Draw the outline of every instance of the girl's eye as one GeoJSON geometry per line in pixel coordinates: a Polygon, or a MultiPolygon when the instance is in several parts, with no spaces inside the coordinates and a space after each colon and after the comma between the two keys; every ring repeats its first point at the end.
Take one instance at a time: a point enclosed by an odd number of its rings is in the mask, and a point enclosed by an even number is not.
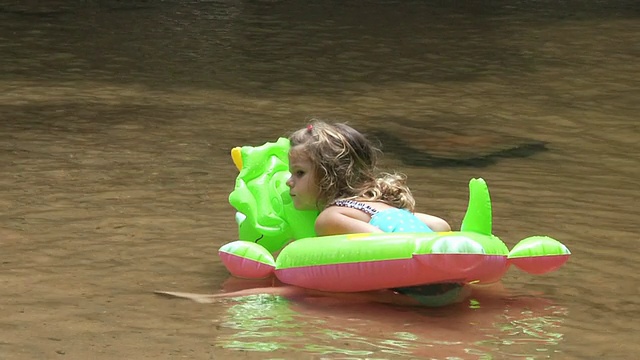
{"type": "Polygon", "coordinates": [[[301,170],[299,170],[295,172],[296,176],[301,177],[305,174],[305,172],[301,170]]]}

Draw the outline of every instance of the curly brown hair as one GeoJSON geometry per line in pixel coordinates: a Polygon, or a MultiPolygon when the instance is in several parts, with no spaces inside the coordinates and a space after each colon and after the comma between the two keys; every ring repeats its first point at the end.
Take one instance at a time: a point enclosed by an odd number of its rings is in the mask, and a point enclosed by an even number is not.
{"type": "Polygon", "coordinates": [[[406,178],[403,174],[377,173],[377,163],[379,151],[362,133],[343,123],[329,124],[321,120],[312,119],[308,126],[292,133],[289,138],[291,145],[290,154],[305,157],[314,164],[316,182],[320,190],[318,202],[326,207],[338,200],[347,199],[353,199],[363,201],[380,201],[392,206],[414,211],[415,201],[411,192],[406,183],[406,178]]]}

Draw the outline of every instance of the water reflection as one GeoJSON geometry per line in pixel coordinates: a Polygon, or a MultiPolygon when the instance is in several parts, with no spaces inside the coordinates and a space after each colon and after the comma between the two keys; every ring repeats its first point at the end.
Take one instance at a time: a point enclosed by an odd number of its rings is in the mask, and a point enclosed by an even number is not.
{"type": "Polygon", "coordinates": [[[406,308],[367,303],[350,303],[330,298],[287,299],[271,295],[253,295],[230,300],[225,315],[217,321],[225,334],[219,338],[222,348],[261,352],[268,352],[276,350],[289,350],[299,354],[294,357],[312,354],[337,359],[435,358],[442,359],[463,359],[515,358],[542,359],[560,352],[558,345],[563,341],[563,324],[567,315],[567,309],[543,298],[529,295],[508,295],[499,283],[475,291],[469,300],[453,307],[437,309],[406,308]]]}

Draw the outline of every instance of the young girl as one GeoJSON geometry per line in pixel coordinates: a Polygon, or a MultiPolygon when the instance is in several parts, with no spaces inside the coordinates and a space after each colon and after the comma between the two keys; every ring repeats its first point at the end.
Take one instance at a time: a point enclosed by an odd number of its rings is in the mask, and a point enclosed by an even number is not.
{"type": "MultiPolygon", "coordinates": [[[[320,212],[315,224],[315,232],[319,236],[354,233],[389,232],[445,232],[451,230],[450,225],[443,219],[430,215],[414,212],[415,201],[410,190],[406,185],[404,176],[386,173],[376,175],[378,151],[365,136],[348,125],[339,123],[333,125],[315,119],[308,126],[293,133],[290,137],[291,146],[289,157],[291,177],[287,181],[295,208],[299,210],[319,210],[320,212]]],[[[391,289],[396,293],[407,295],[419,303],[424,303],[437,296],[449,293],[457,294],[462,288],[462,284],[447,283],[391,289]]]]}
{"type": "Polygon", "coordinates": [[[421,213],[414,212],[415,200],[405,182],[405,177],[397,174],[377,174],[377,155],[378,151],[364,135],[347,125],[339,123],[329,124],[315,119],[310,125],[293,133],[290,137],[291,147],[289,155],[291,177],[287,181],[295,207],[299,210],[320,210],[315,226],[317,236],[353,233],[392,232],[442,232],[451,230],[449,224],[441,218],[421,213]]]}

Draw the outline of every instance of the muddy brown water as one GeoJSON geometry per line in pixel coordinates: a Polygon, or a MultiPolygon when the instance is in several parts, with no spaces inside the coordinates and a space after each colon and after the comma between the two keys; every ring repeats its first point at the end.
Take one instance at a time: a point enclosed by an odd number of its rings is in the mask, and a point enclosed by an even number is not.
{"type": "Polygon", "coordinates": [[[5,359],[228,359],[631,359],[638,353],[640,269],[638,265],[640,142],[638,119],[640,91],[640,9],[634,1],[499,2],[467,5],[411,1],[321,2],[285,1],[175,1],[0,2],[0,358],[5,359]],[[205,305],[154,296],[153,289],[213,293],[243,287],[230,278],[217,257],[217,248],[236,237],[233,210],[226,200],[237,174],[228,153],[233,146],[270,142],[305,124],[313,116],[342,121],[402,142],[389,144],[383,165],[407,174],[421,210],[442,216],[458,227],[466,209],[468,179],[483,176],[490,186],[494,207],[494,232],[510,246],[532,234],[548,234],[568,245],[574,255],[558,272],[535,277],[512,268],[495,291],[446,309],[407,309],[371,304],[350,304],[324,299],[298,302],[266,295],[205,305]],[[486,156],[533,143],[535,152],[497,157],[486,163],[447,163],[445,167],[414,159],[429,156],[455,160],[486,156]]]}

